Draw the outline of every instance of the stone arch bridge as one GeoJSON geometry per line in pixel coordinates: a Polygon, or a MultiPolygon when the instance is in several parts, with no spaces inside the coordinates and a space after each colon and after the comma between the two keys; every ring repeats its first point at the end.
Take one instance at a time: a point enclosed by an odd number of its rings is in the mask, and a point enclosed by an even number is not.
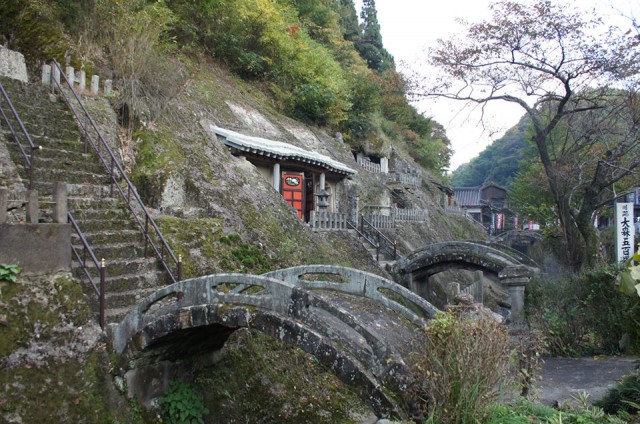
{"type": "Polygon", "coordinates": [[[129,393],[145,403],[160,395],[168,382],[168,376],[157,391],[149,381],[152,375],[157,381],[158,364],[167,364],[201,353],[219,350],[232,332],[240,328],[251,328],[299,347],[313,356],[357,392],[377,416],[405,416],[403,410],[387,392],[388,387],[402,390],[406,375],[406,365],[404,360],[416,335],[415,326],[423,326],[437,311],[431,304],[402,286],[373,274],[339,266],[311,265],[278,270],[261,276],[241,274],[218,274],[181,281],[161,289],[141,302],[118,324],[110,325],[109,332],[112,348],[129,366],[121,371],[125,376],[129,393]]]}
{"type": "Polygon", "coordinates": [[[482,271],[484,277],[501,284],[508,290],[511,302],[511,322],[523,322],[524,292],[525,286],[533,274],[539,271],[538,265],[523,253],[499,243],[475,240],[455,241],[432,244],[416,250],[408,255],[399,259],[394,266],[393,272],[402,285],[424,298],[429,299],[431,290],[430,285],[430,278],[435,274],[454,269],[460,269],[472,271],[482,271]]]}

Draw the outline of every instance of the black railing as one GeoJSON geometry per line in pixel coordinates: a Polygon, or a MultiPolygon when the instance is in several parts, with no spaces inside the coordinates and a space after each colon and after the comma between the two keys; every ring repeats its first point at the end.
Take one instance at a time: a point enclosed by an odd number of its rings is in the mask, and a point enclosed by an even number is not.
{"type": "Polygon", "coordinates": [[[104,259],[98,261],[86,238],[79,227],[71,212],[67,212],[68,221],[77,234],[82,244],[82,249],[77,248],[71,243],[73,253],[82,270],[83,270],[99,299],[99,313],[100,327],[104,330],[106,325],[105,312],[106,275],[104,259]],[[96,283],[89,270],[88,263],[88,259],[92,262],[97,270],[99,270],[100,277],[99,286],[96,283]]]}
{"type": "Polygon", "coordinates": [[[380,231],[362,214],[360,217],[360,225],[359,232],[365,239],[369,243],[376,248],[376,260],[379,261],[380,253],[384,253],[393,260],[397,260],[397,242],[391,240],[380,231]]]}
{"type": "Polygon", "coordinates": [[[28,147],[26,147],[20,142],[20,138],[5,111],[4,108],[0,107],[0,113],[20,151],[25,161],[26,167],[29,177],[29,190],[35,189],[34,175],[35,171],[35,153],[39,148],[39,146],[35,145],[32,140],[10,99],[2,84],[0,82],[0,92],[2,96],[0,100],[4,99],[19,128],[27,142],[28,147]]]}
{"type": "Polygon", "coordinates": [[[143,203],[135,187],[128,177],[92,118],[70,83],[56,60],[52,59],[50,63],[59,72],[61,80],[72,95],[72,99],[68,97],[55,77],[52,81],[52,89],[57,88],[75,117],[83,132],[85,141],[85,149],[89,144],[97,154],[102,164],[108,172],[111,196],[114,196],[114,188],[118,191],[131,211],[144,236],[145,242],[145,256],[149,244],[157,257],[167,272],[171,283],[182,280],[182,263],[176,256],[165,239],[156,223],[143,203]],[[143,218],[139,217],[135,207],[142,211],[143,218]],[[168,260],[175,264],[170,267],[168,260]],[[75,100],[76,108],[71,101],[75,100]],[[175,267],[177,275],[173,272],[175,267]],[[121,187],[121,182],[125,187],[121,187]],[[154,241],[155,236],[158,241],[154,241]]]}

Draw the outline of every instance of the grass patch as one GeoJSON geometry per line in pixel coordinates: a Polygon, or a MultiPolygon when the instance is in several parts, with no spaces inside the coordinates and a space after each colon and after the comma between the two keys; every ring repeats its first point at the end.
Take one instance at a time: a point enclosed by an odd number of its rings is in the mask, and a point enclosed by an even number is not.
{"type": "Polygon", "coordinates": [[[541,423],[558,424],[562,423],[573,424],[602,424],[606,423],[617,424],[623,424],[627,422],[621,418],[604,413],[601,408],[581,406],[580,410],[573,411],[569,410],[560,410],[538,404],[522,398],[510,404],[499,405],[494,408],[489,417],[485,422],[487,424],[520,424],[541,423]]]}

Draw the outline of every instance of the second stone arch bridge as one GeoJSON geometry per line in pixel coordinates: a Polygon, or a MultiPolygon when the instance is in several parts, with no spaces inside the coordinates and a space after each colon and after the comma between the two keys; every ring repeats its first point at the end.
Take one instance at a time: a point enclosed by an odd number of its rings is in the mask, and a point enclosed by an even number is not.
{"type": "Polygon", "coordinates": [[[525,287],[534,273],[539,272],[539,267],[531,258],[516,250],[499,243],[476,240],[467,240],[438,243],[427,245],[398,260],[392,271],[395,275],[398,282],[415,293],[426,299],[430,298],[432,289],[430,280],[432,276],[442,272],[456,269],[471,271],[481,271],[484,277],[501,285],[508,291],[510,300],[510,321],[515,324],[521,324],[524,320],[524,295],[525,287]]]}

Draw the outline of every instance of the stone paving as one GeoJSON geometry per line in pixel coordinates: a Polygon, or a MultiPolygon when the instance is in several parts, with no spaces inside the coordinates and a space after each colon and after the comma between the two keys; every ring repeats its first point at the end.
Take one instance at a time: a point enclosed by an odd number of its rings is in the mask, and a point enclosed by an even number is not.
{"type": "Polygon", "coordinates": [[[622,378],[633,371],[640,362],[639,358],[619,357],[588,357],[586,358],[546,358],[543,367],[542,378],[537,385],[539,398],[542,403],[547,405],[562,404],[568,402],[577,404],[576,398],[582,391],[589,394],[588,401],[590,403],[600,398],[622,378]]]}

